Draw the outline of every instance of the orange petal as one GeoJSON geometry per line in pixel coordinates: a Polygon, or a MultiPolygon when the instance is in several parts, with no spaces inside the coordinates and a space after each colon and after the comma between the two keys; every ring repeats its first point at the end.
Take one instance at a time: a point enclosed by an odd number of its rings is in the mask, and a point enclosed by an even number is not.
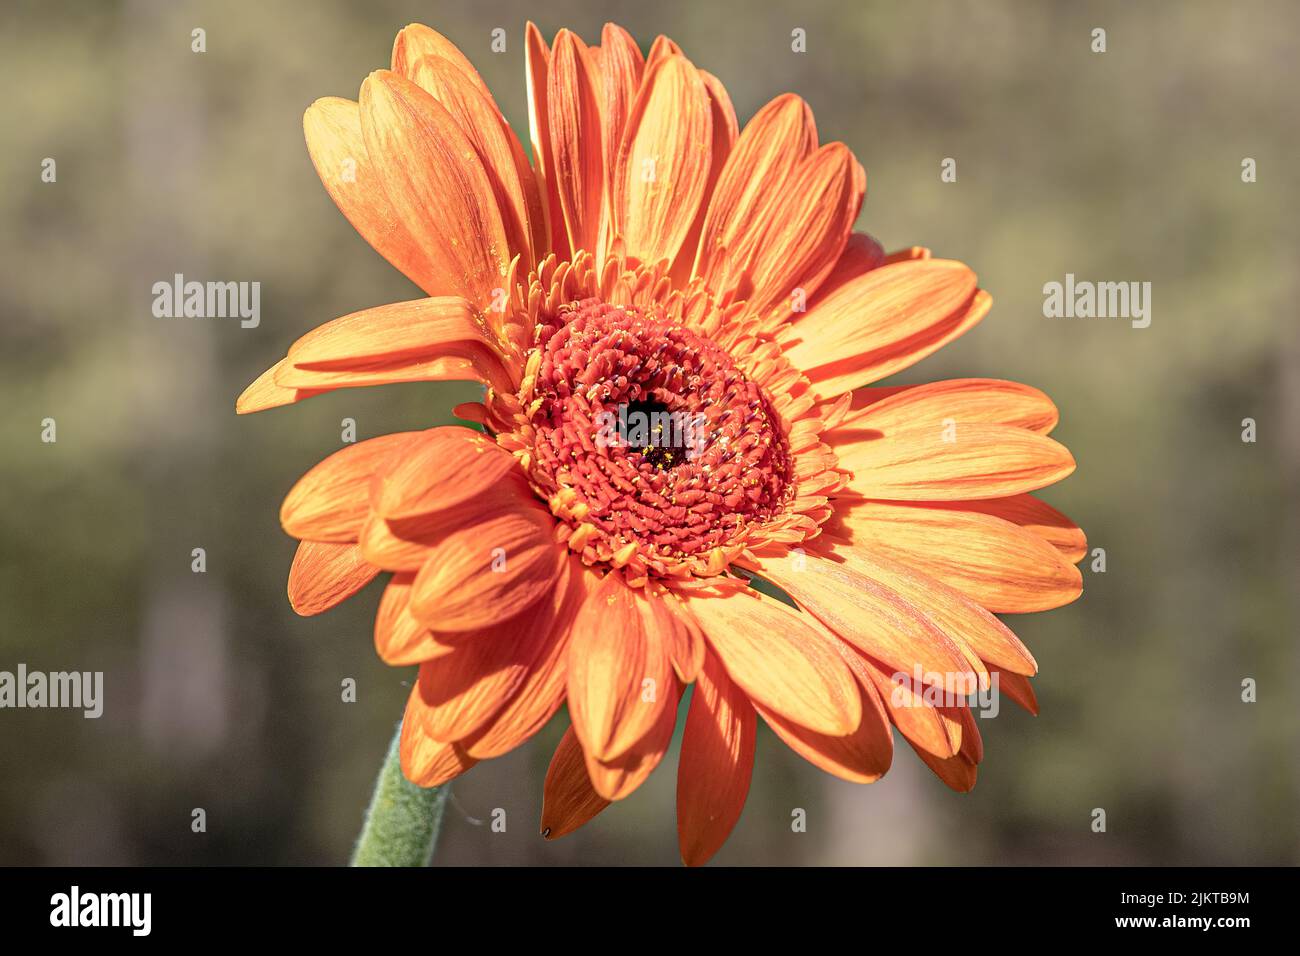
{"type": "Polygon", "coordinates": [[[391,465],[378,473],[370,487],[370,500],[377,514],[387,519],[406,519],[461,506],[491,489],[518,467],[515,458],[483,433],[459,426],[444,426],[417,433],[391,465]]]}
{"type": "Polygon", "coordinates": [[[569,249],[563,215],[554,181],[549,123],[548,90],[548,75],[550,59],[550,50],[535,24],[529,21],[526,26],[525,51],[530,137],[536,177],[544,198],[543,205],[548,222],[551,249],[561,260],[569,258],[569,249]]]}
{"type": "Polygon", "coordinates": [[[236,401],[236,413],[242,415],[295,403],[310,397],[321,394],[326,390],[304,390],[277,385],[275,379],[288,363],[288,359],[283,359],[263,373],[245,389],[236,401]]]}
{"type": "Polygon", "coordinates": [[[960,793],[970,792],[976,784],[978,769],[976,764],[962,753],[949,758],[940,758],[918,746],[915,742],[909,739],[908,741],[921,759],[948,788],[960,793]]]}
{"type": "MultiPolygon", "coordinates": [[[[443,525],[433,525],[427,521],[414,528],[399,524],[396,528],[381,517],[372,513],[361,527],[358,544],[366,560],[387,571],[415,573],[426,563],[431,543],[449,528],[458,525],[458,521],[443,525]]],[[[450,514],[458,516],[457,511],[450,514]]]]}
{"type": "MultiPolygon", "coordinates": [[[[706,199],[713,194],[739,133],[737,120],[733,104],[722,82],[706,71],[701,70],[700,74],[709,95],[711,114],[712,142],[711,161],[709,175],[705,190],[706,199]]],[[[679,251],[672,270],[672,277],[680,286],[685,286],[691,277],[708,208],[707,202],[701,202],[690,230],[679,251]]]]}
{"type": "Polygon", "coordinates": [[[837,736],[853,733],[862,718],[861,699],[852,675],[830,637],[803,620],[803,616],[775,599],[763,597],[750,589],[722,597],[693,596],[687,603],[732,679],[756,702],[798,724],[816,732],[837,736]]]}
{"type": "Polygon", "coordinates": [[[520,687],[533,667],[546,656],[553,643],[550,637],[552,603],[541,600],[538,614],[501,622],[473,633],[457,634],[449,652],[420,664],[419,686],[424,725],[435,739],[461,741],[483,728],[520,687]]]}
{"type": "Polygon", "coordinates": [[[840,467],[854,472],[848,488],[864,497],[892,500],[960,500],[1009,496],[1047,486],[1071,474],[1076,465],[1068,450],[1050,438],[1013,426],[977,423],[956,426],[955,433],[928,428],[906,430],[838,449],[840,467]]]}
{"type": "Polygon", "coordinates": [[[845,502],[836,509],[851,534],[854,547],[864,552],[906,565],[964,594],[990,610],[999,613],[1025,613],[1052,609],[1074,601],[1083,590],[1080,571],[1047,541],[1006,520],[978,512],[928,507],[923,504],[871,501],[845,502]]]}
{"type": "Polygon", "coordinates": [[[672,739],[682,689],[675,680],[670,679],[668,688],[663,692],[667,697],[666,704],[660,709],[657,721],[647,734],[622,755],[609,762],[598,760],[584,748],[587,772],[595,791],[606,800],[621,800],[628,796],[643,783],[662,760],[672,739]]]}
{"type": "Polygon", "coordinates": [[[647,58],[647,69],[662,59],[671,56],[684,56],[683,52],[680,46],[670,38],[664,35],[658,35],[652,43],[647,58]]]}
{"type": "Polygon", "coordinates": [[[1000,498],[954,502],[929,502],[931,507],[971,511],[994,516],[1009,521],[1042,538],[1062,553],[1070,563],[1077,563],[1087,555],[1087,544],[1085,532],[1066,516],[1032,495],[1022,494],[1000,498]]]}
{"type": "Polygon", "coordinates": [[[546,839],[555,839],[576,830],[610,805],[610,801],[603,798],[593,789],[586,770],[583,751],[571,726],[558,745],[547,771],[544,786],[541,832],[546,839]]]}
{"type": "MultiPolygon", "coordinates": [[[[421,570],[430,555],[432,547],[448,538],[454,532],[460,532],[465,539],[476,525],[497,519],[503,514],[521,511],[532,513],[542,510],[519,471],[513,471],[493,485],[480,489],[479,493],[451,508],[435,510],[409,518],[386,519],[372,512],[361,528],[359,544],[367,560],[383,569],[401,572],[421,570]]],[[[373,497],[376,482],[372,479],[371,492],[373,497]]]]}
{"type": "Polygon", "coordinates": [[[403,432],[378,437],[347,445],[324,459],[306,473],[291,489],[281,506],[280,519],[285,532],[298,539],[355,544],[369,511],[368,490],[374,472],[390,457],[400,454],[419,432],[403,432]]]}
{"type": "Polygon", "coordinates": [[[415,619],[409,612],[410,592],[414,574],[407,572],[394,575],[381,597],[376,616],[374,632],[377,653],[384,662],[396,666],[415,664],[451,652],[453,646],[439,642],[427,626],[415,619]]]}
{"type": "Polygon", "coordinates": [[[409,25],[400,31],[395,39],[391,59],[392,71],[414,80],[418,63],[426,57],[438,57],[446,59],[486,97],[491,100],[490,90],[470,61],[455,44],[442,35],[425,25],[416,23],[409,25]]]}
{"type": "Polygon", "coordinates": [[[595,252],[598,244],[605,184],[601,132],[602,122],[596,70],[582,41],[568,30],[561,30],[556,36],[551,53],[547,93],[551,157],[551,181],[557,193],[570,249],[595,252]]]}
{"type": "Polygon", "coordinates": [[[487,176],[501,216],[510,252],[523,253],[526,267],[530,268],[535,261],[528,184],[533,175],[525,162],[521,167],[517,162],[517,140],[492,98],[481,91],[481,80],[477,83],[451,61],[441,56],[424,56],[417,61],[408,77],[431,95],[446,109],[469,140],[487,176]]]}
{"type": "MultiPolygon", "coordinates": [[[[859,543],[856,538],[852,542],[834,544],[834,554],[854,569],[886,586],[923,614],[950,639],[973,650],[981,659],[1017,673],[1036,674],[1037,665],[1031,653],[1001,621],[969,597],[902,562],[891,560],[869,543],[859,543]]],[[[829,535],[823,547],[832,547],[829,535]]]]}
{"type": "Polygon", "coordinates": [[[753,262],[753,291],[749,302],[754,311],[775,321],[784,319],[801,304],[795,299],[795,289],[803,291],[802,303],[807,301],[834,268],[844,249],[864,199],[866,174],[849,149],[842,143],[830,143],[803,159],[793,173],[788,187],[776,209],[753,262]]]}
{"type": "Polygon", "coordinates": [[[1031,682],[1028,677],[994,667],[989,667],[990,673],[996,676],[999,686],[999,690],[1032,715],[1037,715],[1039,711],[1038,703],[1031,682]]]}
{"type": "Polygon", "coordinates": [[[601,86],[603,96],[602,117],[602,146],[607,195],[612,197],[614,190],[614,174],[628,116],[640,85],[644,70],[644,58],[634,39],[622,28],[612,23],[606,23],[602,31],[601,86]]]}
{"type": "Polygon", "coordinates": [[[937,689],[918,686],[909,678],[871,658],[863,656],[855,662],[854,671],[858,677],[871,685],[891,720],[901,733],[919,752],[923,750],[942,758],[952,757],[959,752],[961,744],[961,725],[927,700],[926,694],[933,695],[937,689]]]}
{"type": "Polygon", "coordinates": [[[427,559],[413,583],[411,611],[416,618],[443,632],[475,631],[522,613],[552,588],[563,549],[553,539],[554,518],[541,507],[521,502],[514,508],[470,524],[458,526],[429,546],[427,559]]]}
{"type": "Polygon", "coordinates": [[[312,162],[328,194],[362,238],[394,266],[429,294],[437,294],[445,287],[443,277],[430,258],[396,216],[374,165],[369,159],[363,137],[358,104],[345,99],[326,97],[318,100],[305,111],[303,123],[305,139],[312,162]]]}
{"type": "Polygon", "coordinates": [[[982,738],[978,728],[977,722],[969,706],[963,705],[950,709],[956,711],[960,718],[962,725],[962,742],[961,753],[972,762],[977,764],[982,761],[984,752],[982,738]]]}
{"type": "Polygon", "coordinates": [[[403,774],[410,782],[423,787],[439,786],[453,779],[472,767],[477,761],[467,756],[458,744],[438,741],[429,734],[423,722],[424,707],[420,699],[418,682],[410,694],[402,722],[399,740],[399,757],[403,774]]]}
{"type": "Polygon", "coordinates": [[[799,604],[850,645],[910,676],[919,668],[925,681],[935,674],[944,685],[970,693],[977,688],[977,678],[960,649],[918,608],[882,583],[864,574],[851,564],[812,554],[786,554],[763,557],[758,571],[789,594],[799,604]]]}
{"type": "Polygon", "coordinates": [[[360,102],[363,133],[367,148],[398,218],[431,259],[444,285],[438,292],[466,298],[475,310],[485,311],[494,299],[494,290],[503,287],[510,256],[502,220],[486,172],[454,118],[427,93],[401,75],[388,71],[376,71],[362,84],[360,102]]]}
{"type": "Polygon", "coordinates": [[[863,698],[863,718],[857,730],[846,736],[832,736],[817,734],[789,721],[758,704],[754,707],[777,735],[794,751],[814,765],[839,778],[858,783],[871,783],[883,776],[891,766],[893,751],[892,736],[887,716],[873,689],[859,688],[863,698]]]}
{"type": "Polygon", "coordinates": [[[683,862],[690,867],[704,864],[722,846],[741,815],[750,785],[756,737],[756,712],[743,691],[729,678],[717,656],[709,654],[699,673],[684,730],[677,779],[677,807],[679,846],[683,862]]]}
{"type": "Polygon", "coordinates": [[[986,313],[990,300],[985,293],[977,293],[975,274],[960,261],[927,259],[882,266],[846,283],[811,307],[799,320],[784,327],[779,337],[786,347],[785,356],[808,375],[819,398],[827,398],[887,376],[915,363],[970,328],[986,313]]]}
{"type": "Polygon", "coordinates": [[[303,616],[311,616],[330,609],[354,594],[371,581],[380,570],[363,559],[357,546],[350,544],[303,541],[299,545],[291,566],[287,588],[289,601],[295,612],[303,616]]]}
{"type": "MultiPolygon", "coordinates": [[[[883,248],[877,240],[865,233],[855,232],[850,235],[844,249],[832,270],[818,287],[815,295],[809,299],[808,308],[814,307],[846,283],[884,264],[885,256],[883,248]]],[[[800,319],[796,314],[794,321],[800,319]]]]}
{"type": "Polygon", "coordinates": [[[658,600],[628,586],[620,573],[607,574],[576,615],[568,660],[567,697],[572,724],[587,754],[607,763],[627,753],[653,729],[672,696],[670,689],[674,684],[669,649],[651,601],[658,600]]]}
{"type": "Polygon", "coordinates": [[[955,379],[902,388],[849,414],[832,430],[823,433],[822,440],[836,448],[909,429],[927,427],[937,430],[968,423],[981,423],[1009,425],[1048,435],[1058,422],[1059,413],[1047,395],[1033,387],[1015,382],[992,379],[955,379]]]}
{"type": "Polygon", "coordinates": [[[686,684],[692,683],[702,667],[707,650],[706,642],[702,631],[683,600],[669,591],[654,607],[662,619],[660,626],[667,637],[673,667],[679,679],[686,684]]]}
{"type": "Polygon", "coordinates": [[[483,367],[471,360],[453,356],[443,356],[435,358],[376,363],[350,368],[338,368],[327,370],[303,369],[284,362],[277,367],[275,374],[280,383],[301,383],[296,400],[342,388],[356,388],[410,382],[449,381],[475,381],[502,390],[511,388],[499,372],[485,371],[483,367]]]}
{"type": "Polygon", "coordinates": [[[542,644],[524,679],[505,705],[492,719],[483,731],[466,742],[466,750],[472,756],[485,759],[506,753],[531,737],[546,724],[564,701],[567,676],[567,657],[573,622],[579,609],[597,583],[596,575],[575,556],[571,556],[563,566],[556,585],[555,598],[559,601],[547,641],[542,644]]]}
{"type": "Polygon", "coordinates": [[[622,236],[628,254],[646,263],[672,262],[687,235],[704,198],[710,170],[712,129],[710,99],[698,71],[681,56],[667,56],[647,67],[641,89],[631,109],[619,153],[612,209],[612,233],[622,236]]]}
{"type": "Polygon", "coordinates": [[[705,219],[693,274],[703,277],[709,286],[718,290],[729,286],[731,275],[747,269],[774,211],[801,160],[817,148],[817,135],[812,113],[805,102],[793,94],[783,94],[762,107],[741,132],[716,184],[705,219]]]}
{"type": "Polygon", "coordinates": [[[296,341],[289,349],[288,360],[276,374],[276,383],[282,387],[328,389],[399,381],[465,379],[478,380],[502,390],[511,390],[511,381],[499,360],[485,324],[463,298],[435,297],[369,308],[323,324],[296,341]]]}
{"type": "Polygon", "coordinates": [[[929,259],[932,257],[931,250],[925,247],[913,246],[892,252],[886,255],[884,264],[890,264],[907,261],[929,259]]]}

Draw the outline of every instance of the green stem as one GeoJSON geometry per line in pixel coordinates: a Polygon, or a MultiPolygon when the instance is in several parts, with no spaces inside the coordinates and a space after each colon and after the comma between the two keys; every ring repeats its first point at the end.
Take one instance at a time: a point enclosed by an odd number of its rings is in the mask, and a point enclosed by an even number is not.
{"type": "Polygon", "coordinates": [[[363,828],[352,855],[351,865],[359,867],[422,867],[428,865],[435,849],[449,786],[422,788],[406,780],[401,771],[399,753],[400,723],[378,776],[363,828]]]}

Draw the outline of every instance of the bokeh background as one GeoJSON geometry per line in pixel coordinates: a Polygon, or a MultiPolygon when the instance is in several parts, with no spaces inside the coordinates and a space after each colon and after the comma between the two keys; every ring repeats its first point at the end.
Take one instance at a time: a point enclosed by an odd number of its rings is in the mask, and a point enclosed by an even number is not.
{"type": "MultiPolygon", "coordinates": [[[[1105,574],[1085,569],[1084,598],[1059,611],[1010,621],[1041,662],[1037,719],[1010,706],[982,725],[988,752],[973,794],[951,794],[901,745],[889,776],[868,788],[840,782],[804,763],[763,730],[749,805],[717,864],[1243,864],[1300,862],[1300,653],[1297,648],[1300,374],[1295,79],[1300,53],[1300,8],[1279,3],[815,2],[344,2],[340,0],[67,2],[7,0],[0,11],[0,277],[0,669],[104,670],[105,716],[53,710],[0,712],[0,864],[334,864],[345,860],[414,671],[386,668],[373,653],[370,628],[380,584],[321,618],[297,619],[283,596],[293,543],[278,530],[278,502],[300,473],[340,445],[340,420],[355,418],[360,438],[444,422],[471,386],[438,385],[343,391],[246,419],[233,415],[235,395],[309,327],[417,291],[355,235],[321,188],[301,140],[301,111],[319,95],[353,96],[406,22],[423,20],[462,45],[518,129],[526,129],[521,31],[531,16],[548,35],[567,25],[593,42],[606,19],[625,24],[646,47],[662,31],[727,84],[742,122],[773,95],[796,90],[812,104],[823,140],[843,139],[868,167],[868,194],[860,224],[892,248],[921,243],[973,265],[996,305],[978,329],[896,380],[991,375],[1045,388],[1063,411],[1057,433],[1079,459],[1078,473],[1044,497],[1077,519],[1107,556],[1105,574]],[[1070,273],[1083,279],[1152,282],[1153,324],[1043,318],[1042,285],[1070,273]],[[262,322],[153,318],[151,285],[180,271],[188,278],[262,282],[262,322]],[[958,160],[958,182],[939,181],[942,158],[958,160]],[[1107,30],[1107,53],[1090,52],[1092,28],[1107,30]],[[1241,182],[1242,158],[1257,160],[1258,183],[1241,182]],[[206,548],[207,573],[191,573],[192,548],[206,548]],[[1258,703],[1241,702],[1242,679],[1258,681],[1258,703]],[[342,703],[340,681],[357,680],[359,701],[342,703]],[[43,158],[57,159],[57,183],[40,181],[43,158]],[[207,810],[208,832],[190,832],[194,807],[207,810]],[[791,52],[792,29],[806,29],[808,53],[791,52]],[[39,440],[45,417],[57,420],[57,444],[39,440]],[[791,832],[792,809],[808,811],[807,833],[791,832]],[[506,53],[489,51],[493,28],[506,29],[506,53]],[[206,30],[207,53],[190,52],[193,28],[206,30]],[[1240,440],[1245,417],[1258,421],[1258,442],[1240,440]],[[1097,807],[1107,810],[1107,833],[1089,829],[1097,807]]],[[[440,863],[485,864],[675,863],[674,749],[646,786],[575,835],[550,844],[536,835],[543,775],[563,717],[528,746],[461,778],[445,821],[440,863]],[[504,808],[506,833],[485,824],[504,808]]]]}

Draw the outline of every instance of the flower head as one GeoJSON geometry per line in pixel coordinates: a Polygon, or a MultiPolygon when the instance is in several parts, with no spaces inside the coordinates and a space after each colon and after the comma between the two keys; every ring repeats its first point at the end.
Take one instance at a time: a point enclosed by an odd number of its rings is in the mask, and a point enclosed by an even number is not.
{"type": "Polygon", "coordinates": [[[526,43],[532,162],[465,55],[433,29],[413,24],[397,35],[391,67],[364,80],[358,101],[322,98],[305,113],[306,144],[327,191],[363,237],[428,295],[339,318],[305,335],[238,400],[241,413],[287,404],[334,389],[408,381],[475,380],[484,397],[455,411],[471,424],[384,436],[345,447],[309,471],[285,498],[281,523],[301,543],[290,573],[289,598],[300,614],[320,613],[390,571],[376,619],[375,644],[385,662],[421,668],[402,723],[402,769],[416,784],[437,785],[526,741],[566,703],[571,723],[546,776],[543,833],[567,833],[640,785],[668,750],[684,688],[694,683],[677,776],[682,858],[700,864],[719,848],[740,814],[748,788],[758,717],[808,761],[846,780],[874,782],[892,762],[892,725],[950,787],[970,789],[983,748],[965,694],[992,683],[1032,711],[1034,658],[993,613],[1045,610],[1078,597],[1084,536],[1070,521],[1030,494],[1072,472],[1070,453],[1048,437],[1058,413],[1038,389],[989,378],[870,388],[970,329],[991,304],[968,267],[913,247],[888,256],[871,236],[853,232],[867,177],[843,143],[820,144],[809,106],[790,93],[768,103],[740,130],[725,88],[661,36],[645,58],[626,31],[609,24],[595,47],[562,30],[550,48],[530,23],[526,43]],[[755,577],[777,585],[798,607],[758,592],[755,577]]]}

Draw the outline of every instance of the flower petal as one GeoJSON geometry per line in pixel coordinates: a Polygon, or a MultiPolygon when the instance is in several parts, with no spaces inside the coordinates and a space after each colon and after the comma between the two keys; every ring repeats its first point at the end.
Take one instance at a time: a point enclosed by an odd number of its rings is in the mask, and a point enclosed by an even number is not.
{"type": "Polygon", "coordinates": [[[692,596],[687,604],[703,629],[709,644],[721,659],[729,675],[756,702],[798,724],[816,732],[837,736],[854,732],[862,718],[861,701],[854,679],[830,638],[805,621],[800,614],[773,598],[765,598],[750,589],[720,597],[692,596]]]}
{"type": "Polygon", "coordinates": [[[535,261],[532,217],[540,212],[535,183],[527,163],[518,163],[521,150],[517,138],[501,114],[494,100],[481,90],[481,79],[477,82],[451,61],[441,56],[423,56],[414,65],[408,77],[437,100],[450,114],[470,142],[488,178],[501,215],[510,251],[523,254],[526,268],[531,268],[535,261]]]}
{"type": "Polygon", "coordinates": [[[467,756],[459,744],[439,741],[429,734],[423,720],[425,710],[417,683],[409,696],[399,735],[399,757],[403,774],[410,782],[423,787],[439,786],[462,774],[478,762],[467,756]]]}
{"type": "Polygon", "coordinates": [[[652,43],[647,56],[647,68],[653,65],[663,58],[670,56],[684,56],[682,48],[670,38],[664,35],[658,35],[652,43]]]}
{"type": "Polygon", "coordinates": [[[795,170],[753,259],[753,292],[748,296],[751,309],[768,318],[768,328],[774,328],[799,306],[798,290],[805,303],[832,271],[845,248],[865,195],[866,174],[849,149],[842,143],[830,143],[803,159],[795,170]]]}
{"type": "Polygon", "coordinates": [[[380,569],[364,561],[358,548],[355,544],[301,541],[291,565],[287,588],[289,601],[295,612],[303,616],[311,616],[330,609],[360,590],[378,574],[380,569]]]}
{"type": "Polygon", "coordinates": [[[910,429],[927,427],[939,430],[961,424],[980,423],[1009,425],[1047,435],[1059,421],[1059,412],[1046,394],[1030,386],[1011,381],[972,378],[941,381],[898,389],[884,397],[850,413],[833,429],[823,433],[822,440],[836,448],[910,429]]]}
{"type": "Polygon", "coordinates": [[[1059,551],[1072,564],[1082,560],[1087,555],[1087,542],[1085,534],[1071,519],[1032,495],[1022,494],[999,498],[948,502],[928,502],[929,507],[975,512],[994,516],[1011,522],[1044,539],[1059,551]]]}
{"type": "Polygon", "coordinates": [[[893,751],[892,736],[888,719],[874,689],[859,687],[863,702],[863,719],[853,733],[841,737],[818,734],[789,721],[759,704],[753,705],[770,727],[790,748],[815,766],[839,778],[858,783],[871,783],[883,776],[891,766],[893,751]]]}
{"type": "Polygon", "coordinates": [[[470,61],[457,46],[443,35],[423,24],[413,23],[402,29],[395,39],[391,59],[391,70],[414,81],[417,64],[426,57],[439,57],[447,60],[490,100],[491,96],[490,90],[470,61]]]}
{"type": "Polygon", "coordinates": [[[867,233],[855,232],[850,235],[844,249],[831,272],[818,287],[814,296],[809,299],[808,308],[814,307],[846,283],[884,264],[885,254],[882,245],[867,233]]]}
{"type": "Polygon", "coordinates": [[[304,390],[277,385],[275,379],[288,363],[288,359],[283,359],[264,372],[246,388],[236,401],[236,413],[240,415],[247,414],[295,403],[310,397],[321,394],[326,390],[304,390]]]}
{"type": "Polygon", "coordinates": [[[940,758],[922,748],[909,738],[908,742],[920,758],[939,778],[949,788],[962,794],[973,790],[977,780],[978,766],[962,753],[949,758],[940,758]]]}
{"type": "Polygon", "coordinates": [[[694,270],[712,289],[724,289],[749,266],[774,211],[800,162],[817,148],[817,135],[812,113],[804,101],[791,93],[774,99],[757,112],[741,132],[719,178],[707,210],[694,270]]]}
{"type": "Polygon", "coordinates": [[[977,423],[958,426],[953,434],[931,428],[905,430],[837,450],[841,467],[854,472],[848,488],[864,497],[891,500],[961,500],[1007,496],[1041,488],[1067,477],[1075,469],[1075,461],[1066,448],[1050,438],[1013,426],[977,423]]]}
{"type": "Polygon", "coordinates": [[[1083,588],[1080,571],[1046,540],[996,516],[970,511],[929,507],[924,504],[866,501],[842,503],[837,510],[856,547],[885,559],[902,563],[964,594],[996,613],[1027,613],[1057,608],[1076,600],[1083,588]]]}
{"type": "MultiPolygon", "coordinates": [[[[722,82],[706,71],[701,70],[700,74],[709,96],[711,112],[712,145],[709,175],[705,189],[705,198],[713,194],[739,134],[738,124],[733,104],[722,82]]],[[[708,209],[707,202],[701,202],[691,228],[678,253],[672,269],[672,279],[684,288],[691,278],[708,209]]]]}
{"type": "Polygon", "coordinates": [[[930,769],[950,788],[958,792],[968,792],[974,788],[977,777],[977,766],[983,754],[979,731],[967,707],[942,708],[947,718],[960,721],[962,728],[962,745],[960,751],[952,757],[942,758],[926,751],[914,742],[909,740],[913,748],[930,769]]]}
{"type": "Polygon", "coordinates": [[[550,50],[535,24],[528,20],[525,37],[525,55],[530,138],[536,177],[543,196],[543,206],[548,224],[551,251],[561,259],[568,259],[570,254],[563,215],[554,181],[554,171],[549,124],[548,81],[550,50]]]}
{"type": "Polygon", "coordinates": [[[839,287],[778,333],[788,359],[808,376],[818,397],[829,398],[906,368],[973,326],[985,314],[991,301],[986,293],[977,292],[975,274],[964,264],[949,260],[925,259],[906,261],[874,268],[839,287]]]}
{"type": "Polygon", "coordinates": [[[683,600],[671,591],[652,605],[661,619],[660,627],[666,637],[674,670],[681,681],[686,684],[693,683],[703,664],[708,648],[702,631],[683,600]]]}
{"type": "Polygon", "coordinates": [[[849,566],[887,587],[923,614],[953,642],[970,648],[982,659],[1010,671],[1031,675],[1037,672],[1037,665],[1031,653],[1001,621],[974,600],[906,563],[890,559],[869,542],[856,540],[841,543],[828,534],[819,543],[819,550],[833,549],[833,554],[849,566]]]}
{"type": "Polygon", "coordinates": [[[649,776],[662,760],[672,740],[682,688],[676,681],[670,679],[669,686],[662,692],[667,696],[666,705],[660,710],[658,719],[650,731],[622,755],[608,762],[598,760],[589,752],[585,752],[587,771],[593,787],[600,796],[610,800],[622,800],[637,789],[649,776]]]}
{"type": "Polygon", "coordinates": [[[597,583],[596,575],[575,556],[571,556],[563,566],[557,579],[555,595],[559,602],[547,641],[540,645],[524,679],[505,705],[491,720],[482,732],[466,742],[466,750],[472,756],[484,759],[504,754],[530,738],[547,723],[564,701],[567,676],[567,659],[572,627],[577,612],[597,583]]]}
{"type": "Polygon", "coordinates": [[[539,612],[536,618],[530,615],[525,619],[506,620],[473,633],[457,634],[450,652],[421,663],[419,685],[424,724],[430,735],[439,740],[461,741],[483,728],[521,686],[529,672],[551,647],[550,628],[553,603],[543,600],[538,603],[539,612]]]}
{"type": "Polygon", "coordinates": [[[503,286],[511,256],[500,213],[487,176],[470,142],[451,115],[427,93],[401,75],[383,70],[374,72],[362,85],[360,101],[362,125],[366,146],[398,218],[431,259],[443,283],[438,293],[465,297],[476,311],[485,311],[494,299],[494,290],[503,286]]]}
{"type": "Polygon", "coordinates": [[[690,867],[704,864],[723,845],[741,815],[750,785],[756,737],[755,710],[743,691],[728,676],[717,656],[709,653],[698,676],[684,730],[677,779],[677,810],[679,846],[683,862],[690,867]]]}
{"type": "Polygon", "coordinates": [[[405,572],[394,575],[383,592],[376,614],[374,633],[377,653],[385,663],[395,666],[416,664],[453,651],[453,645],[440,642],[425,624],[416,620],[409,612],[410,592],[415,573],[405,572]]]}
{"type": "Polygon", "coordinates": [[[607,196],[612,197],[619,150],[628,117],[640,86],[644,70],[644,58],[635,41],[626,30],[612,23],[606,23],[602,31],[601,56],[602,124],[602,142],[606,192],[607,196]]]}
{"type": "Polygon", "coordinates": [[[612,233],[623,238],[627,254],[647,263],[672,262],[687,235],[704,198],[710,170],[712,132],[710,98],[698,72],[685,58],[669,55],[647,67],[641,88],[629,115],[619,153],[612,207],[612,233]]]}
{"type": "Polygon", "coordinates": [[[459,507],[493,488],[509,474],[517,470],[516,458],[483,433],[459,426],[443,426],[417,433],[405,446],[400,456],[395,456],[390,465],[376,474],[369,488],[369,500],[378,516],[394,520],[414,518],[437,511],[459,507]]]}
{"type": "Polygon", "coordinates": [[[659,720],[662,709],[670,704],[670,688],[674,683],[669,649],[650,601],[642,589],[631,589],[620,573],[607,574],[576,615],[568,660],[567,697],[572,724],[587,754],[600,761],[609,762],[627,753],[653,729],[659,720]]]}
{"type": "Polygon", "coordinates": [[[869,657],[861,656],[854,669],[859,678],[871,683],[880,701],[894,724],[918,753],[923,751],[945,759],[958,754],[961,744],[961,724],[944,715],[942,708],[932,705],[926,698],[927,694],[933,695],[937,689],[918,685],[910,678],[869,657]]]}
{"type": "Polygon", "coordinates": [[[593,789],[586,770],[583,750],[571,726],[561,740],[549,765],[544,784],[541,832],[546,839],[556,839],[577,829],[610,805],[610,801],[603,798],[593,789]]]}
{"type": "Polygon", "coordinates": [[[404,450],[420,432],[403,432],[378,437],[347,445],[327,457],[303,475],[286,496],[281,506],[280,521],[287,534],[303,540],[355,543],[369,512],[369,485],[375,472],[386,460],[404,450]]]}
{"type": "Polygon", "coordinates": [[[467,525],[460,525],[429,546],[427,559],[413,583],[411,614],[441,631],[473,631],[522,613],[553,587],[563,546],[555,544],[553,535],[554,519],[542,507],[520,504],[515,508],[467,525]]]}
{"type": "Polygon", "coordinates": [[[303,125],[307,148],[315,169],[332,200],[364,240],[395,267],[429,294],[438,294],[444,287],[443,277],[430,258],[397,217],[374,164],[369,159],[363,137],[358,103],[344,99],[327,97],[316,101],[305,111],[303,125]]]}
{"type": "MultiPolygon", "coordinates": [[[[401,572],[420,570],[431,554],[431,548],[458,530],[467,535],[474,526],[513,512],[536,512],[540,507],[520,472],[511,471],[504,478],[451,508],[439,509],[407,518],[386,519],[372,512],[361,528],[359,544],[367,560],[383,569],[401,572]]],[[[371,492],[372,497],[376,481],[372,479],[371,492]]]]}
{"type": "Polygon", "coordinates": [[[599,240],[605,184],[602,138],[602,120],[599,96],[599,77],[585,45],[571,31],[561,30],[555,38],[550,59],[547,94],[551,155],[551,181],[557,193],[570,249],[596,252],[599,240]]]}
{"type": "Polygon", "coordinates": [[[848,644],[909,675],[919,668],[923,675],[939,675],[943,682],[972,693],[977,687],[976,677],[961,650],[918,609],[884,584],[862,573],[851,563],[812,553],[804,555],[788,553],[763,557],[756,570],[785,591],[798,603],[848,644]]]}
{"type": "Polygon", "coordinates": [[[1013,672],[990,667],[990,674],[995,676],[999,685],[999,690],[1032,715],[1037,715],[1039,711],[1038,703],[1029,678],[1013,672]]]}
{"type": "Polygon", "coordinates": [[[404,524],[393,525],[381,517],[372,513],[361,527],[358,544],[365,559],[386,571],[416,573],[425,564],[431,543],[440,535],[459,524],[459,513],[452,511],[448,523],[436,525],[424,520],[414,527],[404,524]]]}
{"type": "Polygon", "coordinates": [[[503,390],[510,390],[513,384],[499,359],[486,326],[465,300],[455,297],[434,297],[366,309],[323,324],[294,342],[275,377],[280,387],[322,390],[399,381],[466,379],[481,381],[503,390]]]}

